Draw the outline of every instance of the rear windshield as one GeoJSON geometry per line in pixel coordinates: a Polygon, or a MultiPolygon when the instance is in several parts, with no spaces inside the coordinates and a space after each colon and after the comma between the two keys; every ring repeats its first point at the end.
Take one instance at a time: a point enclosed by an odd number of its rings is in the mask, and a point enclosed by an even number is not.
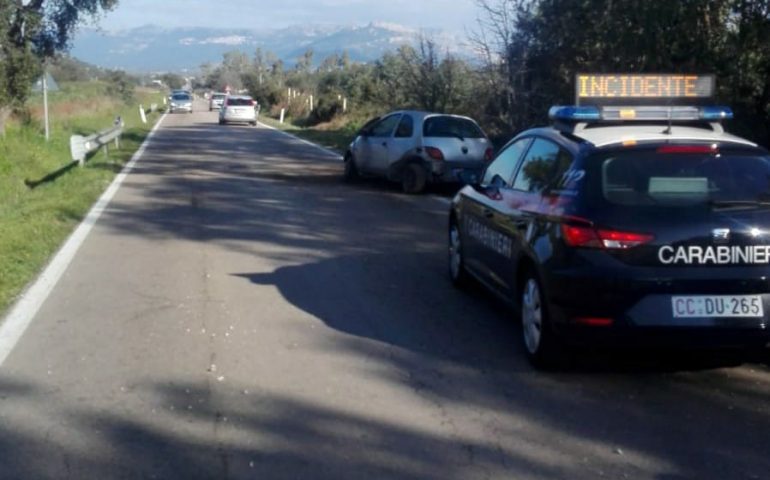
{"type": "Polygon", "coordinates": [[[425,119],[423,127],[423,137],[444,137],[467,138],[483,138],[484,134],[478,125],[474,122],[468,119],[448,116],[435,116],[425,119]]]}
{"type": "Polygon", "coordinates": [[[224,94],[215,94],[211,97],[216,100],[221,100],[225,98],[227,96],[224,94]]]}
{"type": "Polygon", "coordinates": [[[228,107],[229,106],[252,106],[252,100],[250,99],[238,98],[230,98],[227,102],[228,107]]]}
{"type": "Polygon", "coordinates": [[[602,154],[588,159],[586,184],[589,198],[614,205],[634,207],[680,207],[698,205],[713,205],[770,201],[770,156],[757,150],[724,152],[717,155],[685,153],[661,154],[652,149],[602,154]]]}
{"type": "Polygon", "coordinates": [[[173,100],[182,101],[190,100],[192,98],[187,94],[174,94],[172,97],[173,100]]]}

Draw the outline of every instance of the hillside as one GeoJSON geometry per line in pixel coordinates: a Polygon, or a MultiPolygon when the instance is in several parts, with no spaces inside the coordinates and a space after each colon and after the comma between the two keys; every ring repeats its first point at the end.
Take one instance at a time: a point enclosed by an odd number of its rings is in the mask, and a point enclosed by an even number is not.
{"type": "Polygon", "coordinates": [[[313,48],[317,63],[329,55],[347,50],[352,60],[359,62],[373,61],[402,44],[415,44],[422,33],[434,39],[445,49],[462,56],[468,56],[470,51],[465,41],[457,35],[435,30],[423,32],[398,25],[379,23],[371,23],[363,26],[339,26],[319,25],[297,26],[269,31],[255,31],[239,29],[181,28],[167,28],[156,26],[146,26],[118,32],[108,32],[90,29],[85,29],[79,33],[73,44],[72,55],[87,62],[106,68],[117,68],[137,72],[194,70],[205,62],[218,62],[226,51],[239,50],[250,55],[258,48],[273,52],[289,66],[309,48],[313,48]]]}

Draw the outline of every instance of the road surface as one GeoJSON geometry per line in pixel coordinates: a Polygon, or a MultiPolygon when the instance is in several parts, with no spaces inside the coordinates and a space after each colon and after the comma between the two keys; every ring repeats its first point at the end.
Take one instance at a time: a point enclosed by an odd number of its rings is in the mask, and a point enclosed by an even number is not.
{"type": "Polygon", "coordinates": [[[513,315],[482,291],[457,292],[445,276],[446,198],[401,195],[396,187],[381,182],[341,183],[341,163],[326,153],[269,128],[217,125],[215,112],[168,116],[146,151],[5,363],[0,368],[0,479],[498,479],[770,479],[770,370],[763,363],[731,359],[654,358],[654,351],[623,358],[600,353],[570,371],[544,374],[533,371],[525,360],[513,315]]]}

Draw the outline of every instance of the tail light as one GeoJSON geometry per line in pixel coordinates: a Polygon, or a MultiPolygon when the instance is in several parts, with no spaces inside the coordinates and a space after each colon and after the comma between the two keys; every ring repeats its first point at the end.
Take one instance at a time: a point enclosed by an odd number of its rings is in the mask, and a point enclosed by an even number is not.
{"type": "Polygon", "coordinates": [[[443,153],[440,149],[433,147],[426,147],[425,150],[428,155],[431,159],[441,161],[445,160],[443,153]]]}
{"type": "Polygon", "coordinates": [[[575,247],[604,249],[615,250],[623,250],[633,248],[650,242],[655,239],[653,235],[638,233],[594,228],[589,222],[585,222],[589,224],[574,225],[576,224],[562,224],[562,231],[565,242],[570,246],[575,247]]]}
{"type": "Polygon", "coordinates": [[[494,149],[490,147],[486,149],[484,156],[485,161],[488,163],[492,161],[494,156],[494,149]]]}
{"type": "Polygon", "coordinates": [[[613,325],[615,321],[611,318],[597,317],[578,317],[573,319],[573,322],[580,325],[595,327],[608,327],[613,325]]]}

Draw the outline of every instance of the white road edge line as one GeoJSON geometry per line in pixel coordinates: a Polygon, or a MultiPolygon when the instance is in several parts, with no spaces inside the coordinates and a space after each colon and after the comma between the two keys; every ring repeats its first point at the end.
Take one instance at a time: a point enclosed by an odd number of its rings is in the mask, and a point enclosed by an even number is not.
{"type": "Polygon", "coordinates": [[[308,140],[304,139],[285,131],[264,123],[258,122],[259,125],[266,128],[279,132],[296,140],[304,144],[308,145],[317,149],[323,152],[332,157],[336,160],[342,160],[342,155],[332,150],[317,144],[308,140]]]}
{"type": "Polygon", "coordinates": [[[436,195],[432,195],[429,197],[447,206],[450,206],[452,201],[450,198],[443,197],[436,195]]]}
{"type": "Polygon", "coordinates": [[[157,130],[166,117],[164,113],[154,126],[142,144],[122,170],[93,206],[85,218],[70,236],[35,281],[22,295],[12,307],[0,326],[0,366],[2,366],[66,270],[94,226],[135,165],[139,161],[157,130]]]}

